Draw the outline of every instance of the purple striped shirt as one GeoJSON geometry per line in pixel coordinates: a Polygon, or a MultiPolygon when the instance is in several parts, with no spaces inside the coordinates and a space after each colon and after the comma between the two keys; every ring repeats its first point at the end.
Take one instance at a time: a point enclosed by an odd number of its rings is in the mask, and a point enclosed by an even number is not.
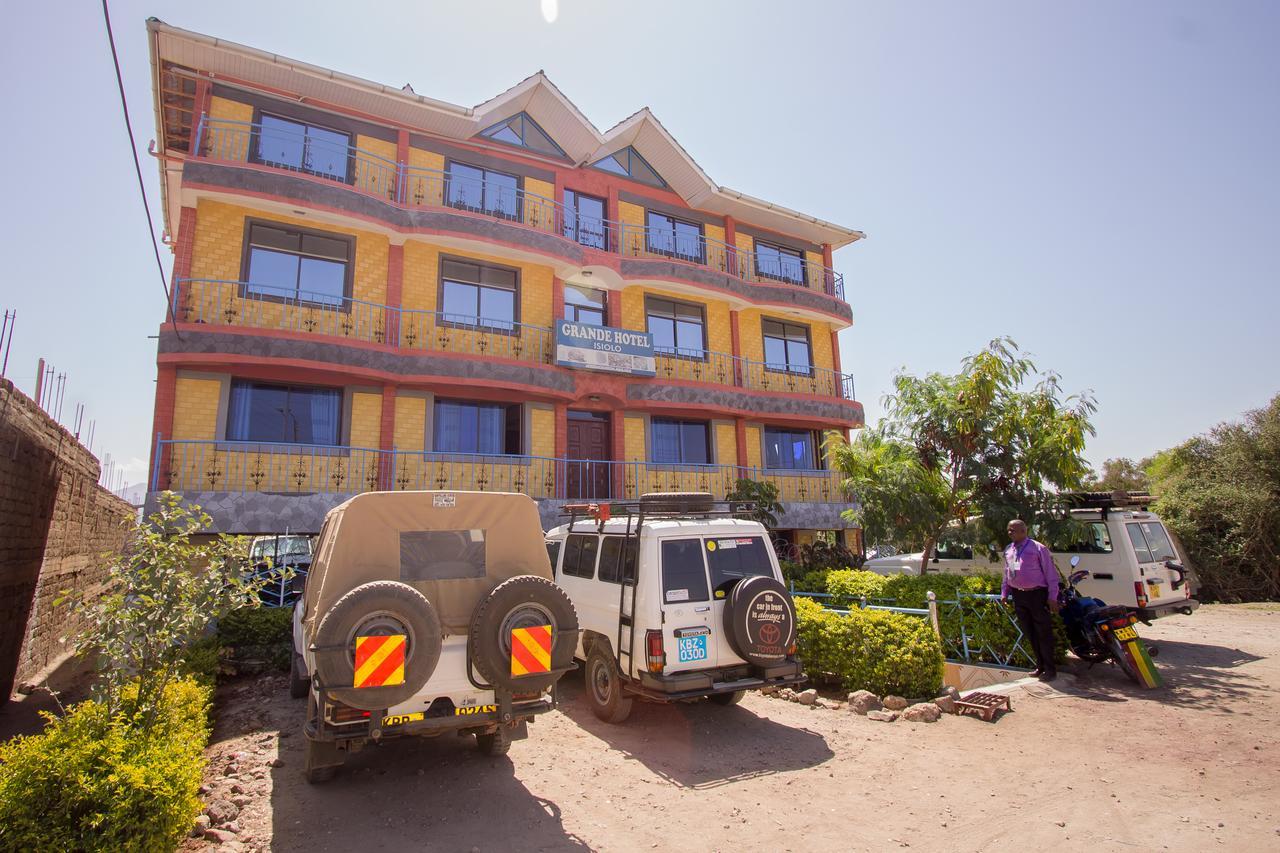
{"type": "Polygon", "coordinates": [[[1049,549],[1042,544],[1028,537],[1020,546],[1011,542],[1004,551],[1005,569],[1001,595],[1009,595],[1012,589],[1029,590],[1044,586],[1049,592],[1050,598],[1056,598],[1059,587],[1059,578],[1049,549]]]}

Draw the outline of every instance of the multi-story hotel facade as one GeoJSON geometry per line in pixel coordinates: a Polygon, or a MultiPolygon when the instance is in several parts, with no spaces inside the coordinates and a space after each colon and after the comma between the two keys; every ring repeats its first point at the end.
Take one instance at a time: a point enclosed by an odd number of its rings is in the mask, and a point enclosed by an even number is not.
{"type": "Polygon", "coordinates": [[[821,450],[823,433],[862,425],[863,412],[841,363],[837,332],[853,322],[843,277],[832,268],[832,251],[864,235],[715,184],[646,108],[602,133],[540,72],[471,109],[152,21],[148,21],[167,238],[174,253],[172,299],[159,338],[150,489],[177,491],[207,509],[220,532],[316,532],[326,510],[357,492],[376,489],[481,489],[525,492],[540,501],[544,523],[554,524],[564,502],[632,499],[647,491],[709,491],[722,498],[740,478],[776,483],[785,511],[780,524],[802,542],[819,530],[845,530],[847,501],[821,450]]]}

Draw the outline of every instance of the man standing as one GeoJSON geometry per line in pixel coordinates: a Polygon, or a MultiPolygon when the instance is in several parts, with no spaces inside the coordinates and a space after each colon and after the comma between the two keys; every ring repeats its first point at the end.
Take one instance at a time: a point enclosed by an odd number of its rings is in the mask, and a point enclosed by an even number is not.
{"type": "Polygon", "coordinates": [[[1004,551],[1005,569],[1001,596],[1003,601],[1012,596],[1015,612],[1023,634],[1031,643],[1037,665],[1032,675],[1044,681],[1052,681],[1057,676],[1051,615],[1058,612],[1059,578],[1049,548],[1029,537],[1026,522],[1015,518],[1006,528],[1011,542],[1004,551]]]}

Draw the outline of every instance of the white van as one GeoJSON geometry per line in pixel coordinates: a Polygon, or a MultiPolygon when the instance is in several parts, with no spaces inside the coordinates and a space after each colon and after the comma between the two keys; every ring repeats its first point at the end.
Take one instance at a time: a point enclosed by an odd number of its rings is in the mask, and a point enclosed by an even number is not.
{"type": "Polygon", "coordinates": [[[760,523],[735,517],[737,510],[717,504],[706,494],[651,494],[634,503],[569,508],[588,515],[551,530],[546,536],[556,581],[573,603],[582,629],[575,657],[585,662],[586,698],[601,720],[617,723],[627,719],[634,696],[664,702],[709,698],[723,705],[737,704],[747,690],[798,684],[805,678],[796,655],[796,618],[768,532],[760,523]]]}

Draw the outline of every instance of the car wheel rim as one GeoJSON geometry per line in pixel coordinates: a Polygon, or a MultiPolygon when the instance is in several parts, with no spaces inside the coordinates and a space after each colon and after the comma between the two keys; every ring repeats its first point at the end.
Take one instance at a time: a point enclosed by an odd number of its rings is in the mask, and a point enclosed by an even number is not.
{"type": "Polygon", "coordinates": [[[405,647],[405,661],[410,660],[414,651],[415,639],[412,629],[404,623],[395,615],[388,611],[376,611],[363,619],[354,626],[347,641],[346,650],[349,664],[355,668],[355,645],[357,637],[402,635],[406,636],[405,647]]]}
{"type": "Polygon", "coordinates": [[[592,671],[592,691],[598,703],[602,705],[608,704],[612,692],[611,675],[606,665],[597,662],[592,671]]]}
{"type": "Polygon", "coordinates": [[[499,628],[499,645],[504,657],[511,657],[511,639],[512,631],[521,628],[529,628],[550,625],[554,634],[556,623],[549,610],[537,603],[525,603],[511,610],[504,619],[499,628]]]}

